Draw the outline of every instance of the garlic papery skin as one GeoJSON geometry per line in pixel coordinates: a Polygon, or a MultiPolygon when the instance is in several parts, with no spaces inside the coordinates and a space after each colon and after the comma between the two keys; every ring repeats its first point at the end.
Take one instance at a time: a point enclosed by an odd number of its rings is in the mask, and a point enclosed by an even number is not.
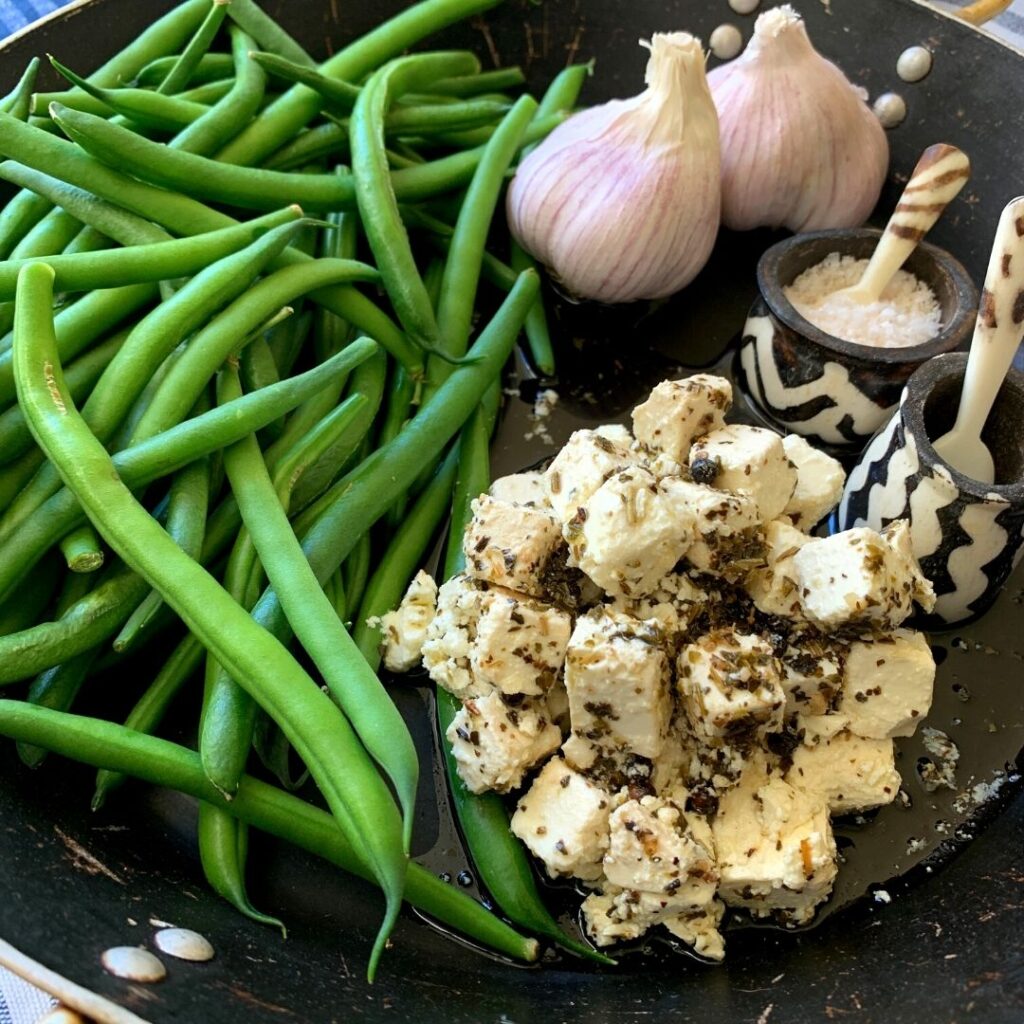
{"type": "Polygon", "coordinates": [[[718,121],[705,76],[705,57],[699,40],[686,33],[654,34],[646,74],[647,90],[630,100],[615,100],[578,113],[554,130],[521,164],[508,190],[507,207],[509,226],[520,245],[551,270],[565,288],[576,297],[612,303],[667,297],[687,285],[706,263],[717,235],[720,210],[720,175],[718,121]]]}
{"type": "Polygon", "coordinates": [[[890,152],[884,131],[861,94],[838,68],[815,51],[798,14],[788,4],[760,14],[745,52],[732,63],[716,68],[708,77],[721,125],[722,197],[722,224],[735,230],[784,226],[796,232],[858,226],[866,220],[874,208],[887,173],[890,152]]]}

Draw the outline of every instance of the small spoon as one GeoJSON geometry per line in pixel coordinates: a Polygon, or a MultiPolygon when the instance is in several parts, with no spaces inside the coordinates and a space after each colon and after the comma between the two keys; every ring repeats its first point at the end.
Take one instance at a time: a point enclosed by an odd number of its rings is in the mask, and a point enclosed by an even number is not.
{"type": "Polygon", "coordinates": [[[1004,209],[998,224],[986,276],[968,359],[956,422],[951,430],[932,444],[940,456],[956,470],[971,478],[986,483],[994,482],[995,474],[992,456],[981,435],[995,400],[1024,335],[1024,196],[1013,199],[1004,209]]]}
{"type": "Polygon", "coordinates": [[[943,211],[965,184],[970,174],[970,161],[964,152],[949,144],[934,144],[923,152],[877,245],[858,283],[836,292],[864,305],[878,301],[887,285],[943,211]]]}

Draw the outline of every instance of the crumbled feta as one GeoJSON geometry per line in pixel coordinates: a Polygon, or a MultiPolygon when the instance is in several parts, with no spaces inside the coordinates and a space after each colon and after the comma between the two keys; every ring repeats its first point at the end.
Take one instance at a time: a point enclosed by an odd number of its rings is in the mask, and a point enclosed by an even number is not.
{"type": "Polygon", "coordinates": [[[931,649],[922,633],[905,628],[852,643],[846,660],[842,696],[837,711],[848,716],[850,730],[859,736],[881,739],[912,735],[931,705],[936,668],[931,649]]]}
{"type": "Polygon", "coordinates": [[[725,910],[725,904],[716,898],[707,909],[665,918],[661,922],[670,933],[690,945],[698,955],[717,961],[724,959],[725,951],[724,939],[718,930],[725,910]]]}
{"type": "Polygon", "coordinates": [[[605,609],[596,609],[578,620],[567,650],[564,679],[569,698],[572,735],[564,748],[568,760],[580,769],[596,768],[603,759],[616,761],[619,755],[635,755],[650,759],[658,757],[664,746],[671,716],[671,701],[668,658],[659,643],[658,631],[649,624],[605,609]]]}
{"type": "Polygon", "coordinates": [[[458,774],[468,789],[475,794],[493,790],[503,793],[519,786],[528,770],[556,750],[561,742],[561,731],[551,722],[544,701],[524,701],[514,707],[507,705],[496,690],[484,696],[467,700],[449,726],[446,736],[457,764],[458,774]]]}
{"type": "Polygon", "coordinates": [[[710,462],[720,467],[711,484],[715,487],[752,498],[758,507],[762,521],[767,522],[781,515],[796,489],[797,472],[787,458],[780,435],[768,429],[732,423],[716,429],[695,442],[690,451],[689,460],[692,472],[698,462],[710,462]]]}
{"type": "Polygon", "coordinates": [[[845,472],[838,461],[813,447],[802,436],[791,434],[784,437],[782,442],[787,458],[796,467],[797,475],[796,488],[783,510],[802,531],[809,531],[837,505],[842,495],[845,482],[845,472]]]}
{"type": "Polygon", "coordinates": [[[695,732],[710,738],[734,737],[742,734],[775,731],[781,728],[785,704],[785,694],[781,686],[779,663],[770,645],[757,636],[744,634],[728,627],[707,634],[682,649],[678,661],[678,687],[683,706],[695,732]]]}
{"type": "Polygon", "coordinates": [[[754,569],[749,573],[745,582],[745,588],[757,608],[766,614],[792,618],[802,618],[798,586],[793,559],[802,546],[809,541],[808,537],[792,525],[787,518],[779,518],[768,523],[765,530],[765,565],[754,569]]]}
{"type": "Polygon", "coordinates": [[[503,503],[546,509],[551,507],[547,497],[545,475],[537,470],[508,475],[494,480],[489,489],[490,496],[503,503]]]}
{"type": "Polygon", "coordinates": [[[909,582],[913,601],[917,602],[925,612],[930,612],[934,609],[936,597],[932,583],[924,575],[914,553],[909,520],[899,519],[892,522],[882,530],[881,535],[889,546],[893,557],[900,565],[904,579],[909,582]]]}
{"type": "Polygon", "coordinates": [[[695,517],[688,507],[677,499],[674,485],[683,483],[668,478],[659,482],[648,470],[635,466],[614,474],[598,488],[564,530],[570,551],[570,563],[579,567],[587,576],[610,594],[634,597],[650,593],[676,564],[695,538],[695,517]]]}
{"type": "Polygon", "coordinates": [[[603,424],[593,428],[593,433],[627,449],[629,449],[633,443],[634,439],[627,427],[621,424],[603,424]]]}
{"type": "Polygon", "coordinates": [[[398,608],[383,614],[377,624],[382,636],[381,642],[384,665],[388,670],[399,673],[407,672],[419,664],[428,628],[434,616],[438,590],[436,583],[427,573],[420,571],[412,580],[398,608]]]}
{"type": "Polygon", "coordinates": [[[628,446],[593,430],[578,430],[573,433],[568,441],[555,457],[545,475],[548,500],[562,524],[568,523],[611,475],[632,465],[635,459],[628,446]]]}
{"type": "Polygon", "coordinates": [[[686,463],[693,439],[724,426],[724,415],[732,404],[732,387],[726,379],[708,374],[697,374],[685,379],[663,381],[654,388],[646,401],[632,410],[633,428],[636,439],[653,451],[662,452],[677,463],[686,463]]]}
{"type": "Polygon", "coordinates": [[[544,593],[541,577],[545,566],[562,542],[560,526],[549,510],[519,505],[513,505],[482,494],[471,503],[473,517],[465,531],[463,545],[467,574],[486,581],[538,596],[544,593]]]}
{"type": "Polygon", "coordinates": [[[887,538],[866,527],[859,527],[824,538],[809,540],[792,558],[802,609],[807,618],[826,631],[845,625],[897,626],[911,613],[915,597],[925,595],[919,583],[920,571],[913,559],[887,542],[887,538]]]}
{"type": "Polygon", "coordinates": [[[641,620],[655,619],[667,639],[688,627],[704,607],[708,599],[707,593],[685,576],[677,573],[670,573],[660,580],[656,589],[646,596],[638,598],[616,597],[609,607],[641,620]]]}
{"type": "Polygon", "coordinates": [[[831,707],[842,687],[845,647],[838,642],[810,632],[795,632],[790,635],[786,649],[779,656],[782,670],[781,679],[787,702],[786,713],[800,712],[809,715],[824,715],[831,707]]]}
{"type": "Polygon", "coordinates": [[[595,880],[602,876],[602,858],[609,842],[609,809],[614,802],[607,792],[556,756],[546,763],[527,792],[519,800],[511,821],[511,830],[545,866],[549,877],[573,876],[585,880],[595,880]]]}
{"type": "Polygon", "coordinates": [[[762,560],[764,553],[764,535],[758,507],[752,498],[681,480],[661,482],[674,500],[684,505],[695,515],[697,539],[685,552],[686,561],[701,572],[737,580],[762,560]]]}
{"type": "Polygon", "coordinates": [[[722,794],[713,827],[720,876],[719,895],[727,905],[747,908],[755,916],[777,915],[786,921],[798,924],[811,920],[815,907],[829,896],[837,873],[835,843],[824,798],[795,788],[779,777],[768,777],[759,766],[751,765],[739,784],[722,794]]]}
{"type": "Polygon", "coordinates": [[[422,649],[423,663],[434,683],[461,699],[483,696],[490,688],[473,678],[470,662],[484,584],[463,574],[456,574],[440,586],[438,594],[435,614],[427,629],[422,649]]]}
{"type": "Polygon", "coordinates": [[[895,767],[894,747],[892,739],[868,739],[843,731],[812,746],[802,744],[794,750],[786,781],[795,787],[823,797],[833,814],[845,814],[865,810],[890,803],[895,799],[901,784],[901,778],[895,767]]]}

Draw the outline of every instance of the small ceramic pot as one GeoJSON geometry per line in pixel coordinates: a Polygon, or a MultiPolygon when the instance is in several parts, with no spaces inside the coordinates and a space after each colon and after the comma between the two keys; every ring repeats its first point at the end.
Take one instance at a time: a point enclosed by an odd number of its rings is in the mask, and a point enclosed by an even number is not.
{"type": "Polygon", "coordinates": [[[996,483],[985,484],[959,473],[937,455],[929,439],[940,437],[953,426],[968,356],[954,353],[933,360],[916,371],[907,384],[896,413],[866,448],[848,478],[837,516],[840,529],[866,525],[878,530],[897,518],[909,519],[914,551],[937,594],[937,605],[929,625],[940,627],[974,619],[991,605],[1024,551],[1024,374],[1012,369],[1000,391],[982,437],[996,462],[996,483]]]}
{"type": "Polygon", "coordinates": [[[882,232],[873,228],[799,234],[769,247],[758,262],[757,279],[760,294],[751,309],[743,331],[738,361],[739,383],[755,406],[779,427],[834,449],[859,450],[891,415],[904,385],[916,368],[931,357],[954,350],[968,339],[977,309],[977,292],[964,267],[945,251],[922,242],[903,267],[928,284],[936,295],[942,312],[942,329],[925,344],[901,348],[882,348],[857,344],[832,336],[810,323],[794,309],[782,291],[803,271],[823,260],[831,252],[867,259],[873,251],[882,232]]]}

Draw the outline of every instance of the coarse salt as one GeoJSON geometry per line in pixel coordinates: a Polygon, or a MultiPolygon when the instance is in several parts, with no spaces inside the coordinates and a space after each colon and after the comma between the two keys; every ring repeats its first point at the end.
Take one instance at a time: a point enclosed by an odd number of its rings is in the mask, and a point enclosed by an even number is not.
{"type": "Polygon", "coordinates": [[[878,301],[865,304],[852,297],[834,294],[858,282],[868,264],[868,259],[859,259],[834,252],[802,273],[784,289],[784,294],[797,312],[821,330],[841,339],[866,346],[892,348],[916,346],[936,336],[941,328],[941,311],[934,292],[923,282],[907,271],[898,270],[878,301]]]}

